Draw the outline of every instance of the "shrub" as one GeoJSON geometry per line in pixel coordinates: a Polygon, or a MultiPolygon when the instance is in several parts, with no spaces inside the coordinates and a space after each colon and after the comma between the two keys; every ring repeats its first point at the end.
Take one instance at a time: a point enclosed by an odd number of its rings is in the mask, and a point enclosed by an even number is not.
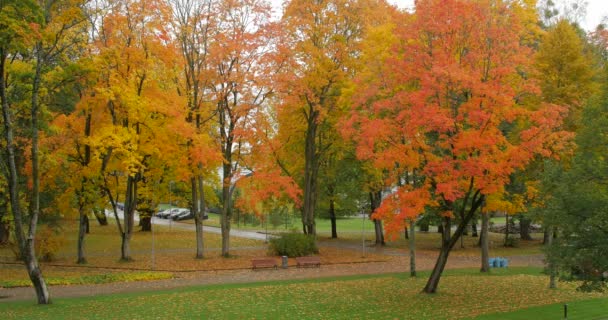
{"type": "Polygon", "coordinates": [[[277,255],[292,257],[304,256],[317,253],[319,253],[314,237],[299,233],[283,233],[278,237],[270,240],[270,250],[272,254],[277,255]]]}
{"type": "Polygon", "coordinates": [[[36,240],[35,245],[36,253],[38,257],[41,261],[49,262],[55,260],[57,253],[64,244],[66,242],[65,235],[59,230],[47,225],[39,226],[39,230],[36,235],[36,240]]]}
{"type": "Polygon", "coordinates": [[[508,237],[510,238],[505,239],[505,243],[504,246],[507,247],[511,247],[515,248],[519,247],[519,239],[512,237],[508,237]]]}

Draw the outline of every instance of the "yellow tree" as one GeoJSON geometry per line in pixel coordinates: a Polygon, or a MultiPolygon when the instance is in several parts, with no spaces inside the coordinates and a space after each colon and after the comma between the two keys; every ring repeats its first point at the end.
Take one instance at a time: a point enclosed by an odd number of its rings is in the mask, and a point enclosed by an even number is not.
{"type": "Polygon", "coordinates": [[[303,231],[308,234],[315,234],[315,208],[317,200],[319,168],[326,149],[331,148],[331,144],[319,143],[323,135],[324,125],[328,118],[335,117],[338,110],[337,103],[346,82],[356,70],[356,62],[365,25],[377,15],[372,13],[384,3],[380,1],[321,0],[317,1],[291,0],[286,4],[281,28],[284,33],[281,43],[282,62],[285,66],[278,80],[279,91],[282,99],[279,112],[279,118],[293,120],[281,121],[279,130],[289,131],[301,137],[285,137],[285,139],[301,140],[303,149],[297,152],[304,154],[301,187],[303,191],[302,219],[303,231]],[[293,128],[296,123],[301,124],[293,128]]]}
{"type": "Polygon", "coordinates": [[[101,19],[99,37],[95,43],[97,78],[91,94],[95,101],[95,112],[102,112],[104,121],[95,124],[89,142],[95,156],[101,159],[100,169],[105,192],[112,204],[121,238],[121,260],[131,260],[130,241],[134,225],[135,209],[139,209],[140,216],[144,221],[143,228],[150,227],[150,215],[155,206],[151,201],[153,186],[161,178],[164,159],[170,158],[170,150],[173,146],[175,128],[185,127],[185,115],[175,106],[181,102],[175,87],[177,56],[167,28],[170,22],[171,10],[164,1],[110,0],[106,13],[101,19]],[[120,222],[116,204],[119,190],[124,191],[124,226],[120,222]]]}

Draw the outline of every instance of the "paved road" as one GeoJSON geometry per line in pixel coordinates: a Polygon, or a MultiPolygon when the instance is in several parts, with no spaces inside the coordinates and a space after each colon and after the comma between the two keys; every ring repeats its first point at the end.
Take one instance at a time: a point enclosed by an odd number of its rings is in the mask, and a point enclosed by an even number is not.
{"type": "MultiPolygon", "coordinates": [[[[236,229],[230,229],[230,237],[236,237],[250,239],[267,241],[269,237],[273,237],[273,235],[266,235],[266,234],[253,231],[240,230],[236,229]]],[[[194,224],[186,223],[178,221],[173,221],[169,219],[165,219],[154,217],[152,219],[152,224],[157,225],[170,226],[174,228],[186,230],[195,230],[194,224]]],[[[203,226],[203,231],[206,232],[218,234],[221,234],[221,229],[217,227],[203,226]]],[[[109,218],[113,218],[114,216],[112,211],[106,210],[106,214],[109,218]]],[[[120,210],[118,210],[118,214],[119,218],[123,219],[123,212],[120,210]]],[[[135,214],[135,221],[139,221],[139,217],[138,214],[135,214]]]]}

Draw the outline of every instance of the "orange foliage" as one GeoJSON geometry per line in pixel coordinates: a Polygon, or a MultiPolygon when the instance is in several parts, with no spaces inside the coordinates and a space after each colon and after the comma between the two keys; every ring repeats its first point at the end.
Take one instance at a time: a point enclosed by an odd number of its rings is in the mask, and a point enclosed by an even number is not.
{"type": "Polygon", "coordinates": [[[424,183],[404,185],[386,199],[374,216],[384,218],[388,232],[402,230],[403,220],[412,219],[424,212],[425,207],[436,207],[442,212],[454,212],[457,200],[469,200],[464,206],[481,201],[482,196],[501,191],[515,170],[524,168],[535,156],[545,157],[554,156],[565,150],[570,134],[557,130],[569,110],[560,106],[544,104],[532,107],[521,104],[517,97],[538,94],[534,81],[521,76],[531,68],[531,50],[520,43],[524,32],[519,17],[503,2],[447,0],[418,1],[415,14],[405,19],[396,28],[399,39],[392,49],[393,58],[386,58],[376,74],[394,76],[378,79],[373,74],[357,80],[365,88],[353,96],[355,104],[350,118],[345,121],[345,134],[353,134],[357,144],[357,156],[361,159],[372,161],[377,168],[398,176],[415,171],[425,177],[424,183]]]}

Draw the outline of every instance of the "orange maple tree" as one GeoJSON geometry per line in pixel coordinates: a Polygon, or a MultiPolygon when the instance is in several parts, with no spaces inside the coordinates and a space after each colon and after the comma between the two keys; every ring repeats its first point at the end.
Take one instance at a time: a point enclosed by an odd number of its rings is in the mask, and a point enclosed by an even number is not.
{"type": "Polygon", "coordinates": [[[345,134],[357,136],[359,158],[372,161],[376,167],[396,175],[393,181],[406,181],[394,187],[374,215],[387,221],[387,233],[403,230],[404,223],[432,208],[440,213],[443,228],[440,254],[424,290],[428,293],[435,293],[450,252],[487,196],[501,191],[515,170],[524,168],[533,158],[551,156],[566,135],[557,130],[567,109],[554,105],[527,106],[521,103],[521,96],[538,94],[536,86],[525,76],[531,65],[531,50],[522,45],[523,28],[519,18],[507,4],[501,1],[418,0],[414,15],[397,28],[399,40],[394,49],[394,59],[386,59],[384,68],[390,76],[383,78],[358,95],[352,116],[347,122],[345,134]],[[457,229],[452,234],[452,221],[458,215],[457,229]],[[416,180],[406,178],[415,174],[416,180]]]}

